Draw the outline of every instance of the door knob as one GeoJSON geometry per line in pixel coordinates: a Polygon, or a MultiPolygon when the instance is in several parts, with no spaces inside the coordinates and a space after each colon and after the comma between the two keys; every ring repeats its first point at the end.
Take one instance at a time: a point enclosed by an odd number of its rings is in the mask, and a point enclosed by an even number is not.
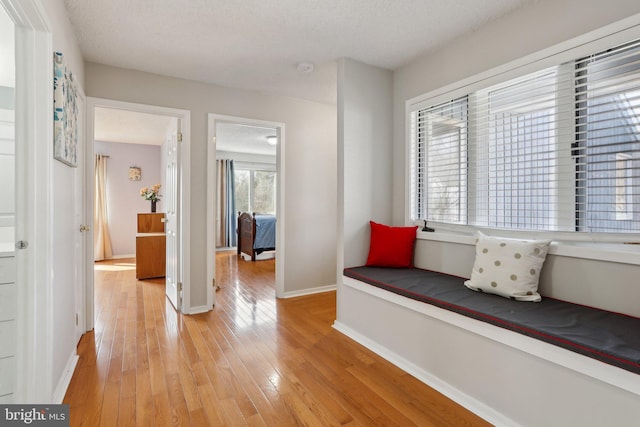
{"type": "Polygon", "coordinates": [[[84,225],[84,224],[80,226],[80,232],[90,231],[90,227],[88,225],[84,225]]]}

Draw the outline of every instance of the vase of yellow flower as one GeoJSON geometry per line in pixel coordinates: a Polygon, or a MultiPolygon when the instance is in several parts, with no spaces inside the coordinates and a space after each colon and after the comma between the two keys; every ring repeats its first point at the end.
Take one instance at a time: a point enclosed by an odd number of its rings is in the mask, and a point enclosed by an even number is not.
{"type": "Polygon", "coordinates": [[[151,187],[144,187],[140,190],[140,194],[145,200],[149,200],[151,203],[151,212],[154,213],[156,212],[156,203],[160,200],[161,196],[159,195],[159,191],[162,186],[160,184],[156,184],[151,187]]]}

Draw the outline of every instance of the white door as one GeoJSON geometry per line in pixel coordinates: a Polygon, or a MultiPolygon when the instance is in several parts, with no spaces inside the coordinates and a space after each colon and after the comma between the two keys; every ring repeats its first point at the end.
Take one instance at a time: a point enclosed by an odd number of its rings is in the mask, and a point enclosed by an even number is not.
{"type": "Polygon", "coordinates": [[[178,118],[177,125],[177,131],[171,135],[166,145],[167,155],[167,161],[165,199],[165,222],[166,244],[166,295],[177,311],[181,309],[181,295],[179,255],[179,230],[180,216],[178,207],[180,196],[180,172],[179,168],[180,162],[180,142],[182,138],[181,129],[181,122],[178,118]]]}
{"type": "Polygon", "coordinates": [[[76,344],[84,332],[84,293],[86,278],[86,265],[87,243],[89,232],[89,219],[85,217],[86,209],[85,205],[86,189],[85,187],[86,179],[85,151],[86,143],[84,124],[85,106],[85,97],[80,93],[77,100],[78,112],[78,123],[79,127],[78,132],[77,155],[78,160],[74,175],[74,198],[75,250],[75,261],[74,265],[75,271],[75,328],[74,337],[76,344]]]}

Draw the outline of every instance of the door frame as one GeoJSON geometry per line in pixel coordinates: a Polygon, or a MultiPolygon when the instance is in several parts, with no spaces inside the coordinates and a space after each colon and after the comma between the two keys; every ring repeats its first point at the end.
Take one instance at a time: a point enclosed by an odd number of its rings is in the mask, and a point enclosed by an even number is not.
{"type": "Polygon", "coordinates": [[[207,159],[207,207],[206,211],[207,271],[207,281],[213,286],[207,286],[207,305],[212,308],[215,304],[215,284],[216,229],[215,225],[217,208],[216,203],[216,178],[217,174],[216,157],[216,124],[221,123],[228,123],[266,127],[273,127],[278,137],[278,144],[276,148],[276,212],[278,225],[276,229],[276,298],[284,298],[285,237],[285,124],[280,122],[266,121],[233,116],[209,113],[208,118],[207,159]]]}
{"type": "MultiPolygon", "coordinates": [[[[95,107],[107,108],[174,117],[181,120],[182,132],[180,167],[181,180],[179,205],[180,217],[179,261],[183,295],[183,301],[181,309],[182,313],[189,313],[191,309],[190,300],[190,214],[191,128],[190,111],[187,110],[92,97],[87,97],[86,110],[86,133],[87,148],[85,152],[87,192],[85,196],[88,201],[94,201],[94,188],[93,181],[95,172],[94,155],[95,107]]],[[[92,274],[87,274],[86,295],[85,323],[87,331],[93,329],[95,320],[94,299],[94,249],[91,243],[87,251],[87,269],[92,274]]],[[[94,206],[92,202],[86,203],[87,216],[92,222],[94,215],[94,206]]],[[[93,242],[93,227],[91,227],[88,237],[89,242],[93,242]]]]}
{"type": "Polygon", "coordinates": [[[50,356],[53,345],[53,334],[51,330],[52,300],[51,280],[52,264],[52,205],[53,121],[52,111],[53,105],[52,77],[53,73],[51,25],[41,4],[34,0],[0,0],[1,4],[15,23],[16,49],[16,70],[15,115],[16,145],[16,190],[15,239],[29,241],[29,248],[16,252],[16,332],[20,339],[16,340],[14,398],[14,403],[51,401],[53,392],[50,356]]]}

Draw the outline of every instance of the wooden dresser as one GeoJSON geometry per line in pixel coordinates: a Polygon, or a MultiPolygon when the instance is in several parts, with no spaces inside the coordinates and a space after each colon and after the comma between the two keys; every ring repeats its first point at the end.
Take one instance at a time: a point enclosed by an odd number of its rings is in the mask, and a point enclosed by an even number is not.
{"type": "Polygon", "coordinates": [[[139,213],[137,219],[136,250],[136,279],[145,279],[165,276],[166,262],[166,239],[163,219],[165,213],[139,213]]]}

